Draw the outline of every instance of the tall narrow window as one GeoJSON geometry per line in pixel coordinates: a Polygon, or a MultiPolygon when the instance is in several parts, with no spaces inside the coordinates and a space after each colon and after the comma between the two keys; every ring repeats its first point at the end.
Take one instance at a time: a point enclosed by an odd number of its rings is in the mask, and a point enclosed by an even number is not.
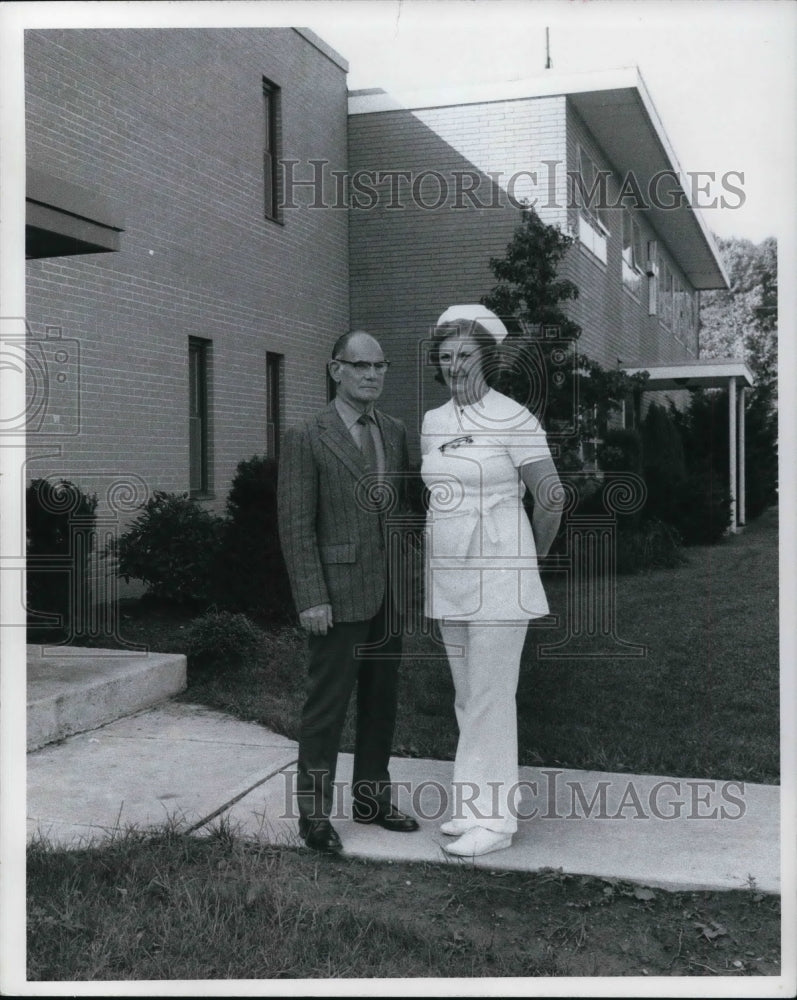
{"type": "Polygon", "coordinates": [[[647,242],[647,258],[645,266],[645,270],[648,276],[648,315],[653,316],[658,314],[659,291],[658,287],[659,283],[658,253],[656,240],[651,240],[647,242]]]}
{"type": "Polygon", "coordinates": [[[578,235],[580,242],[605,264],[607,260],[607,238],[610,234],[608,209],[606,205],[608,171],[598,171],[593,161],[581,146],[577,144],[576,153],[577,168],[571,179],[573,186],[573,204],[579,207],[578,224],[578,235]]]}
{"type": "Polygon", "coordinates": [[[659,315],[661,323],[668,328],[672,328],[673,314],[673,276],[669,267],[665,262],[660,266],[659,285],[660,298],[659,307],[659,315]]]}
{"type": "Polygon", "coordinates": [[[281,222],[281,214],[279,208],[279,149],[281,129],[280,114],[280,88],[263,77],[264,113],[264,213],[267,218],[281,222]]]}
{"type": "Polygon", "coordinates": [[[282,355],[268,352],[266,356],[266,383],[267,397],[266,401],[267,423],[267,456],[277,459],[279,455],[280,428],[282,365],[283,360],[282,355]]]}
{"type": "Polygon", "coordinates": [[[208,430],[208,376],[210,341],[191,337],[189,341],[189,490],[192,495],[203,495],[209,493],[208,430]]]}
{"type": "Polygon", "coordinates": [[[626,288],[636,297],[640,292],[643,260],[641,246],[642,242],[639,226],[628,209],[623,208],[623,236],[622,269],[623,282],[626,288]]]}

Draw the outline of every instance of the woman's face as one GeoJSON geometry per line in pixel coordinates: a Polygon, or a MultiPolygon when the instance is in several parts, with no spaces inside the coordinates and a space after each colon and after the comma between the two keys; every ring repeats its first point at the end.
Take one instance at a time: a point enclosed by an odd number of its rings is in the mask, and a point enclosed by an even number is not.
{"type": "Polygon", "coordinates": [[[479,398],[484,393],[485,386],[481,360],[481,348],[474,338],[466,335],[451,335],[440,344],[438,360],[445,383],[455,398],[467,400],[479,398]]]}

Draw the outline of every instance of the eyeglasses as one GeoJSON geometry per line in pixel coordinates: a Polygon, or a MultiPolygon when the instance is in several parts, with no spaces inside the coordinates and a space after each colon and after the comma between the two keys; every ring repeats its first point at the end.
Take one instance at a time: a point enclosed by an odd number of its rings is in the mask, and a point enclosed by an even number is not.
{"type": "Polygon", "coordinates": [[[334,360],[339,363],[348,365],[353,368],[360,374],[364,374],[370,371],[372,367],[377,374],[384,374],[390,366],[390,362],[385,360],[376,362],[358,361],[348,361],[344,359],[336,358],[334,360]]]}

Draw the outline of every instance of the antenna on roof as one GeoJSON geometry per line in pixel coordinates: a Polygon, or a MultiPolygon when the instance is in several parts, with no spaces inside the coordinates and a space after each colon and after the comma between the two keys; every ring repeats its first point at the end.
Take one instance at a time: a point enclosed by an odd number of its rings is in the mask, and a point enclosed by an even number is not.
{"type": "Polygon", "coordinates": [[[549,29],[547,26],[545,30],[546,42],[546,59],[545,68],[548,69],[552,68],[552,64],[550,56],[549,33],[549,29]]]}

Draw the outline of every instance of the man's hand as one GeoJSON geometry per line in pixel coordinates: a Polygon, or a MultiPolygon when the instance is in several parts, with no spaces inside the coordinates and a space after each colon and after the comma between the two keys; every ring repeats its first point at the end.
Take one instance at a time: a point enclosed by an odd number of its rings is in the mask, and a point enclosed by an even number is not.
{"type": "Polygon", "coordinates": [[[299,613],[299,617],[300,625],[313,635],[325,635],[329,628],[333,627],[332,609],[330,604],[324,604],[309,608],[299,613]]]}

